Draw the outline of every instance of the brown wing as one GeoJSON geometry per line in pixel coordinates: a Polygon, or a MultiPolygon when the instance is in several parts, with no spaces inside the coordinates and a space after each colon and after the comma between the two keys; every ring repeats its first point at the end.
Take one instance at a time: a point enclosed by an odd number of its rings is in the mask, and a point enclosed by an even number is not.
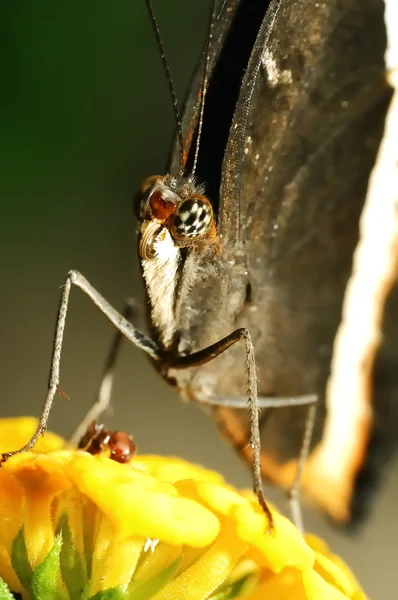
{"type": "MultiPolygon", "coordinates": [[[[353,252],[358,240],[358,222],[364,200],[368,179],[381,137],[390,91],[386,83],[383,57],[386,45],[382,1],[352,0],[313,3],[306,0],[284,0],[273,3],[261,29],[242,86],[224,162],[219,221],[220,231],[246,263],[248,299],[235,324],[249,326],[255,339],[260,394],[266,396],[280,396],[316,393],[319,397],[319,409],[312,453],[304,478],[305,490],[336,519],[345,520],[353,516],[350,511],[358,470],[364,462],[369,429],[360,420],[344,421],[350,418],[350,407],[340,417],[348,427],[340,427],[341,435],[351,435],[361,456],[345,456],[346,468],[338,469],[337,477],[317,463],[317,448],[324,432],[325,409],[325,389],[329,373],[334,338],[340,321],[344,291],[351,269],[353,252]]],[[[302,408],[263,411],[262,423],[263,475],[286,487],[292,479],[301,443],[306,411],[302,408]]],[[[218,410],[217,417],[224,431],[244,449],[248,441],[247,423],[241,412],[218,410]]],[[[334,443],[339,444],[338,426],[334,443]]]]}

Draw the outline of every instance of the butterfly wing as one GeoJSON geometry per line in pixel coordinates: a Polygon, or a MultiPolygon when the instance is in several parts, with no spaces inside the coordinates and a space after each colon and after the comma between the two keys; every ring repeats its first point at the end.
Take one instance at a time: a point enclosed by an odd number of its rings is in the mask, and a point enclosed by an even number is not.
{"type": "MultiPolygon", "coordinates": [[[[390,91],[386,84],[383,58],[386,44],[383,19],[383,3],[370,0],[347,0],[343,2],[313,3],[306,0],[285,0],[271,4],[258,35],[241,88],[224,159],[220,198],[219,231],[247,272],[247,300],[237,316],[236,326],[248,326],[254,338],[258,365],[259,391],[262,396],[296,396],[315,392],[320,397],[312,451],[303,480],[305,490],[337,520],[355,517],[351,509],[359,467],[367,460],[369,429],[357,413],[368,407],[345,407],[333,425],[336,449],[348,439],[359,455],[344,456],[346,464],[335,469],[333,463],[319,464],[318,452],[325,433],[325,390],[329,374],[334,338],[340,321],[345,288],[351,271],[353,253],[358,240],[358,225],[369,176],[381,137],[390,91]]],[[[282,486],[288,486],[292,480],[302,440],[307,408],[298,407],[263,411],[262,416],[262,457],[263,475],[282,486]]],[[[243,412],[218,409],[217,417],[223,430],[250,459],[248,422],[243,412]]]]}
{"type": "MultiPolygon", "coordinates": [[[[193,158],[193,148],[196,137],[200,111],[206,52],[209,50],[207,67],[209,77],[211,77],[216,67],[234,18],[239,7],[241,0],[225,0],[222,4],[214,26],[213,37],[212,42],[208,50],[206,45],[200,59],[193,74],[184,105],[182,113],[182,124],[184,151],[184,168],[188,168],[189,157],[193,158]]],[[[178,136],[173,141],[171,154],[167,171],[172,174],[178,174],[180,167],[179,161],[180,161],[178,136]]]]}

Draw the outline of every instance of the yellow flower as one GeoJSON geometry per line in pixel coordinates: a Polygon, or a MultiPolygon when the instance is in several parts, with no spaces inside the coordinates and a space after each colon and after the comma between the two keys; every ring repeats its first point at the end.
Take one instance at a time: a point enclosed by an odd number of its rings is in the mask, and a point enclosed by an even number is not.
{"type": "MultiPolygon", "coordinates": [[[[323,542],[312,536],[305,540],[288,520],[273,510],[275,529],[268,535],[266,518],[254,498],[226,484],[220,475],[178,459],[153,456],[134,457],[127,464],[120,464],[102,454],[92,455],[82,450],[66,448],[62,439],[47,433],[33,452],[22,453],[9,459],[0,471],[0,600],[16,598],[46,600],[122,600],[212,600],[247,599],[336,600],[365,598],[353,576],[341,560],[331,554],[323,542]]],[[[36,422],[31,419],[0,420],[0,453],[21,446],[33,432],[36,422]]]]}

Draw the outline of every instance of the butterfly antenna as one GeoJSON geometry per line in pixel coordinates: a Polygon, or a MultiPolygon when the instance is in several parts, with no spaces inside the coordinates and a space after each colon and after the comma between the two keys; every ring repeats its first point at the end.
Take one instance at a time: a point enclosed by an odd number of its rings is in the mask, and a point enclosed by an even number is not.
{"type": "Polygon", "coordinates": [[[171,96],[177,128],[179,150],[180,174],[182,174],[184,167],[183,137],[182,128],[181,117],[175,88],[165,51],[156,17],[152,5],[151,0],[146,0],[146,3],[156,41],[160,52],[161,58],[166,76],[170,94],[171,96]]]}
{"type": "Polygon", "coordinates": [[[209,28],[208,38],[205,51],[205,59],[203,80],[201,98],[199,119],[198,126],[198,133],[196,143],[195,152],[192,170],[192,175],[195,174],[198,158],[200,142],[203,126],[203,122],[205,103],[205,99],[208,87],[209,76],[208,72],[209,58],[213,35],[215,21],[216,19],[216,12],[217,1],[213,0],[209,28]]]}

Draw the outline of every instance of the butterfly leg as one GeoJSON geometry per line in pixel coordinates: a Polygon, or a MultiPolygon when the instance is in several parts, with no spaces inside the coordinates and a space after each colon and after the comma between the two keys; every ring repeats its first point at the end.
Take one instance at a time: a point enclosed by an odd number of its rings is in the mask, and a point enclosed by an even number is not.
{"type": "Polygon", "coordinates": [[[300,451],[297,463],[295,476],[292,484],[288,492],[288,500],[289,502],[292,521],[300,532],[304,533],[300,496],[301,483],[304,467],[309,454],[312,436],[315,422],[317,403],[317,398],[315,395],[315,399],[309,404],[300,451]]]}
{"type": "Polygon", "coordinates": [[[15,451],[2,454],[0,458],[0,464],[15,454],[30,450],[35,444],[40,436],[45,432],[54,397],[58,389],[59,381],[61,355],[70,291],[73,285],[77,286],[90,297],[93,302],[123,336],[154,359],[161,360],[159,350],[156,343],[133,326],[128,320],[109,304],[103,296],[77,271],[70,271],[63,287],[58,313],[50,370],[48,390],[37,428],[31,439],[21,448],[15,451]]]}
{"type": "Polygon", "coordinates": [[[181,357],[171,365],[174,368],[187,368],[202,365],[212,360],[236,343],[240,341],[244,341],[246,352],[246,361],[248,381],[248,393],[247,406],[249,410],[250,418],[250,444],[253,450],[252,469],[252,478],[253,490],[268,520],[268,532],[270,533],[274,526],[272,515],[264,497],[261,474],[260,453],[261,448],[259,418],[259,412],[257,388],[257,377],[254,347],[249,330],[243,328],[239,328],[218,342],[198,352],[187,356],[181,357]]]}
{"type": "MultiPolygon", "coordinates": [[[[282,408],[308,405],[308,411],[305,423],[304,431],[294,479],[288,493],[288,498],[290,509],[291,519],[299,531],[303,532],[303,524],[300,497],[300,487],[303,470],[309,453],[316,412],[317,395],[305,395],[294,397],[258,397],[258,409],[282,408]]],[[[246,396],[238,397],[217,397],[206,399],[203,403],[207,406],[220,407],[234,409],[247,409],[248,403],[246,396]]]]}
{"type": "MultiPolygon", "coordinates": [[[[98,419],[100,415],[106,411],[110,405],[114,379],[115,367],[120,354],[121,345],[124,337],[120,330],[116,330],[105,362],[99,387],[95,396],[94,400],[87,413],[81,422],[75,429],[68,441],[72,445],[77,446],[90,424],[98,419]]],[[[130,322],[136,321],[137,311],[134,299],[130,298],[126,301],[122,316],[130,322]]]]}
{"type": "MultiPolygon", "coordinates": [[[[301,395],[303,396],[291,397],[258,397],[258,409],[281,408],[299,406],[311,404],[315,403],[317,400],[317,395],[301,395]]],[[[209,398],[203,401],[198,401],[209,406],[221,407],[235,409],[248,409],[248,399],[244,396],[239,396],[237,397],[219,397],[209,398]]]]}

